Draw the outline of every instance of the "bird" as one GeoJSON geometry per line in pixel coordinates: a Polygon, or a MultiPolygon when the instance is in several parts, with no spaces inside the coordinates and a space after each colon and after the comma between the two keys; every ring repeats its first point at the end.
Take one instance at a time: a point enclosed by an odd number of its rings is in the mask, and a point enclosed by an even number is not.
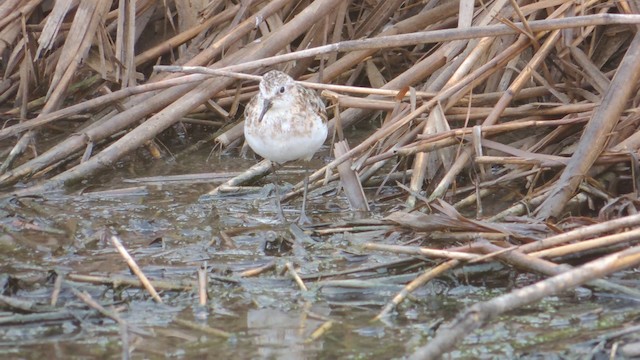
{"type": "MultiPolygon", "coordinates": [[[[272,70],[264,74],[259,84],[259,92],[250,100],[245,109],[244,136],[248,145],[255,153],[272,162],[281,165],[287,162],[301,159],[309,161],[327,139],[328,131],[326,108],[320,96],[314,91],[309,89],[298,83],[291,77],[285,73],[277,70],[272,70]]],[[[311,223],[306,215],[306,195],[308,184],[308,168],[305,175],[305,188],[302,207],[298,224],[311,223]]],[[[282,220],[286,221],[281,207],[278,187],[276,178],[275,186],[278,211],[278,215],[282,220]]]]}

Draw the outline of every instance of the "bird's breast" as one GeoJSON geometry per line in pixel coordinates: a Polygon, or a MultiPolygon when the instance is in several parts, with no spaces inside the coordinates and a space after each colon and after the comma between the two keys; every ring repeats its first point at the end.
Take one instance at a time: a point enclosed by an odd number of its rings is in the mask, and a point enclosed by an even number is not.
{"type": "Polygon", "coordinates": [[[279,163],[300,159],[310,159],[325,141],[328,133],[327,127],[320,116],[311,112],[294,112],[273,108],[268,111],[260,122],[246,123],[244,131],[246,139],[249,145],[255,152],[263,157],[279,163]]]}

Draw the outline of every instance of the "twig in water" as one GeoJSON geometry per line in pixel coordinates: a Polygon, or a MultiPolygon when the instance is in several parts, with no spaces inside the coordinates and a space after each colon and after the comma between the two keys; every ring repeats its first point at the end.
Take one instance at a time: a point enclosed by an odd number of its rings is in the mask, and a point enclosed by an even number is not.
{"type": "Polygon", "coordinates": [[[111,236],[110,240],[115,247],[125,260],[130,268],[134,273],[138,277],[145,288],[151,295],[156,302],[162,303],[162,300],[159,296],[155,289],[146,276],[141,270],[134,260],[120,241],[116,236],[111,236]]]}
{"type": "Polygon", "coordinates": [[[287,262],[285,265],[291,275],[300,288],[300,289],[304,291],[308,291],[307,287],[306,286],[303,281],[298,274],[291,263],[287,262]]]}

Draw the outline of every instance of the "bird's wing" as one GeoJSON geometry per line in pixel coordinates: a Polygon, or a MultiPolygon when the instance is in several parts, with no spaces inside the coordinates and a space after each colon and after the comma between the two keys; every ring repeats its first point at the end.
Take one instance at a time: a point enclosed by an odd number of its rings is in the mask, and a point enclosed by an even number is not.
{"type": "Polygon", "coordinates": [[[252,97],[250,101],[245,108],[244,114],[245,122],[252,121],[256,119],[257,119],[259,110],[258,107],[258,95],[256,95],[252,97]]]}
{"type": "Polygon", "coordinates": [[[324,103],[319,95],[315,91],[302,86],[300,87],[305,96],[308,100],[309,104],[308,104],[311,109],[324,120],[322,121],[327,123],[328,119],[326,112],[326,108],[324,103]]]}

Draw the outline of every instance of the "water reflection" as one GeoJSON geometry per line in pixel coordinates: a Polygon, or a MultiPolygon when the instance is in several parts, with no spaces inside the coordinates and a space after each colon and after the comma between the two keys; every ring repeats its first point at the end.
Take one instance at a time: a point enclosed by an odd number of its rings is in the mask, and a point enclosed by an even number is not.
{"type": "Polygon", "coordinates": [[[257,350],[256,358],[265,359],[300,359],[315,358],[315,354],[322,350],[323,344],[322,338],[305,344],[305,341],[311,334],[316,329],[324,322],[322,321],[308,318],[304,312],[300,312],[296,314],[290,312],[286,313],[279,310],[266,308],[249,310],[247,314],[247,328],[253,340],[253,344],[257,350]]]}

